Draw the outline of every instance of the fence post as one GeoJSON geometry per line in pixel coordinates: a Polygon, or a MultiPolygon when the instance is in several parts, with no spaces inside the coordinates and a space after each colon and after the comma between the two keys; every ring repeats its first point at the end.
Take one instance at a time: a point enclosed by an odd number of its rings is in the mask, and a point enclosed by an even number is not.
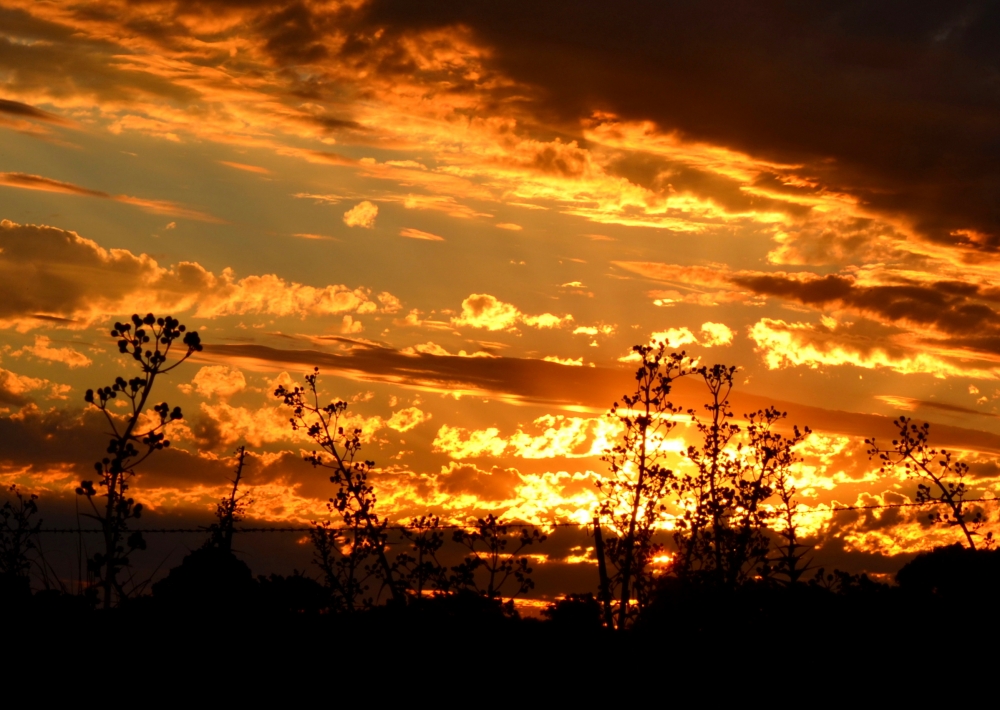
{"type": "Polygon", "coordinates": [[[611,602],[609,581],[607,571],[602,534],[599,516],[593,518],[595,544],[595,554],[597,558],[600,583],[600,592],[604,615],[604,622],[606,627],[610,629],[614,629],[611,602]]]}

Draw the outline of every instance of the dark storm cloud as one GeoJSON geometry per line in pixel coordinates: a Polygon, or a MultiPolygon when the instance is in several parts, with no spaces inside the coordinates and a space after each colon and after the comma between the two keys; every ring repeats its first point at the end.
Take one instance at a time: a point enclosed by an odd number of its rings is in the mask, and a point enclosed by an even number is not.
{"type": "Polygon", "coordinates": [[[997,291],[968,283],[949,281],[862,286],[857,284],[851,278],[835,275],[803,280],[785,274],[733,275],[732,283],[760,295],[783,298],[817,308],[833,307],[850,309],[883,322],[893,324],[904,323],[931,328],[948,337],[947,344],[988,353],[1000,353],[1000,314],[989,304],[997,301],[997,291]]]}
{"type": "Polygon", "coordinates": [[[942,333],[953,335],[980,333],[1000,327],[1000,314],[978,299],[996,300],[993,291],[985,291],[973,284],[945,281],[934,283],[919,283],[892,285],[859,286],[852,279],[835,275],[806,280],[797,279],[782,275],[737,276],[732,279],[734,283],[761,295],[778,297],[816,307],[835,305],[854,309],[890,322],[903,321],[932,327],[942,333]]]}
{"type": "Polygon", "coordinates": [[[785,2],[623,2],[610,9],[606,3],[586,0],[569,5],[537,2],[473,3],[445,0],[415,4],[374,1],[360,11],[369,27],[424,28],[461,24],[471,28],[478,39],[494,48],[494,65],[523,84],[536,87],[546,116],[570,126],[595,110],[608,110],[626,119],[651,120],[695,138],[789,163],[801,163],[827,186],[851,191],[874,209],[906,217],[931,238],[992,249],[1000,247],[1000,207],[995,199],[1000,183],[1000,4],[976,1],[867,3],[855,0],[792,4],[785,2]],[[970,229],[989,235],[984,240],[952,231],[970,229]]]}
{"type": "MultiPolygon", "coordinates": [[[[651,3],[627,0],[610,10],[606,3],[588,0],[567,4],[527,2],[479,3],[440,0],[414,4],[374,0],[358,7],[312,2],[174,2],[143,0],[108,6],[79,5],[69,11],[80,21],[121,22],[123,30],[170,48],[203,48],[202,63],[227,65],[240,61],[204,44],[226,25],[261,49],[295,99],[344,97],[344,77],[322,71],[334,67],[379,79],[421,77],[435,86],[435,71],[450,93],[475,92],[478,110],[485,113],[502,104],[521,107],[525,125],[579,139],[582,123],[599,110],[627,120],[652,120],[665,130],[799,168],[793,172],[827,189],[851,194],[876,213],[903,219],[929,238],[993,252],[1000,246],[1000,73],[1000,4],[976,0],[865,3],[849,0],[791,4],[779,0],[651,3]],[[407,38],[438,30],[452,34],[465,32],[473,43],[489,48],[475,80],[446,62],[437,68],[420,67],[406,47],[407,38]],[[514,80],[488,81],[485,73],[514,80]]],[[[50,34],[56,41],[31,45],[0,41],[0,64],[10,68],[13,88],[45,85],[53,96],[84,93],[124,101],[152,94],[184,104],[197,100],[197,92],[149,72],[133,72],[124,84],[119,69],[101,59],[116,53],[100,42],[70,42],[65,28],[9,11],[12,32],[28,36],[50,34]]],[[[770,208],[768,200],[715,184],[704,186],[731,210],[770,208]]],[[[610,167],[641,185],[664,179],[637,156],[625,156],[610,167]]],[[[762,174],[755,186],[781,193],[815,190],[762,174]]],[[[329,131],[360,131],[350,115],[313,119],[329,131]]],[[[668,179],[695,186],[701,178],[691,171],[668,179]]]]}

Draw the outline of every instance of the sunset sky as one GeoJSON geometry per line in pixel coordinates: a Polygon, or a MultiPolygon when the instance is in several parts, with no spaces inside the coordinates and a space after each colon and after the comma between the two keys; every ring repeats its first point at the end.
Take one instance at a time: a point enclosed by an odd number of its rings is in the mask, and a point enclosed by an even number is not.
{"type": "MultiPolygon", "coordinates": [[[[254,520],[303,524],[325,518],[330,482],[300,459],[308,443],[291,429],[272,391],[319,366],[325,395],[350,401],[351,421],[362,427],[382,512],[397,521],[432,511],[455,523],[493,512],[515,522],[589,522],[599,502],[600,454],[617,433],[603,413],[632,384],[631,345],[659,339],[702,360],[738,365],[737,415],[772,403],[815,432],[802,446],[797,480],[817,563],[886,574],[919,548],[958,540],[954,531],[926,526],[915,509],[830,513],[828,507],[910,502],[916,485],[869,462],[864,437],[890,438],[892,418],[902,413],[933,422],[933,438],[970,462],[975,496],[993,497],[1000,477],[1000,6],[982,2],[448,2],[193,0],[0,0],[0,481],[40,493],[43,518],[70,520],[76,487],[106,447],[102,419],[84,406],[83,393],[129,371],[107,330],[132,312],[172,314],[200,334],[206,350],[162,380],[154,399],[184,407],[170,448],[142,466],[132,491],[156,520],[203,524],[226,485],[235,447],[247,444],[254,520]]],[[[594,582],[584,532],[567,528],[543,547],[545,575],[587,591],[594,582]]],[[[307,551],[291,536],[250,558],[256,573],[307,551]]],[[[699,407],[703,388],[692,378],[676,390],[678,404],[699,407]]],[[[694,429],[680,426],[673,446],[682,451],[694,429]]]]}

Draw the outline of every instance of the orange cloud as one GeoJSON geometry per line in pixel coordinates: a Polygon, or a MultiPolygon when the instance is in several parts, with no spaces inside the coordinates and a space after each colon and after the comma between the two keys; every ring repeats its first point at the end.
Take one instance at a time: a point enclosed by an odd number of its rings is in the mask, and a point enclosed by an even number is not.
{"type": "MultiPolygon", "coordinates": [[[[726,346],[731,344],[734,336],[733,332],[725,324],[710,322],[705,322],[700,329],[700,335],[695,335],[688,327],[674,328],[652,333],[649,340],[649,344],[654,347],[661,343],[673,350],[679,349],[686,345],[700,345],[704,347],[726,346]]],[[[617,359],[622,362],[636,362],[641,361],[641,356],[635,352],[630,352],[624,356],[617,359]]]]}
{"type": "Polygon", "coordinates": [[[513,304],[506,303],[489,294],[472,294],[462,302],[462,314],[457,318],[451,319],[455,325],[486,329],[492,331],[513,329],[521,317],[520,311],[513,304]]]}
{"type": "Polygon", "coordinates": [[[386,426],[401,432],[407,432],[431,418],[430,414],[423,411],[416,407],[410,407],[394,412],[386,423],[386,426]]]}
{"type": "Polygon", "coordinates": [[[400,231],[400,236],[414,239],[432,241],[445,241],[444,238],[434,234],[411,228],[405,228],[400,231]]]}
{"type": "Polygon", "coordinates": [[[748,334],[755,343],[769,370],[802,365],[815,369],[824,366],[850,365],[866,369],[884,368],[904,374],[929,374],[935,377],[959,376],[992,379],[1000,378],[1000,368],[981,362],[977,365],[956,357],[942,356],[925,347],[908,347],[898,341],[878,341],[864,336],[832,329],[828,326],[803,323],[787,323],[781,320],[764,318],[751,327],[748,334]]]}
{"type": "Polygon", "coordinates": [[[504,302],[489,294],[472,294],[462,302],[462,315],[451,320],[454,325],[485,329],[490,331],[513,330],[519,322],[532,327],[543,329],[561,327],[573,321],[573,316],[568,314],[561,317],[548,313],[532,316],[521,313],[516,306],[504,302]]]}
{"type": "Polygon", "coordinates": [[[201,368],[195,375],[189,385],[179,385],[178,388],[187,393],[194,391],[200,395],[207,398],[217,397],[226,399],[246,389],[246,380],[242,372],[238,368],[222,365],[209,365],[201,368]]]}
{"type": "Polygon", "coordinates": [[[0,405],[9,405],[22,406],[30,403],[29,392],[44,390],[49,390],[49,398],[56,399],[65,399],[70,387],[66,385],[52,383],[47,379],[24,376],[5,369],[0,368],[0,405]]]}
{"type": "Polygon", "coordinates": [[[478,458],[484,456],[500,457],[507,447],[507,440],[499,437],[499,429],[493,427],[483,430],[469,431],[463,428],[443,425],[439,430],[433,443],[433,450],[445,454],[454,459],[478,458]]]}
{"type": "Polygon", "coordinates": [[[35,336],[35,345],[25,346],[11,355],[18,356],[25,354],[30,354],[40,359],[65,364],[70,368],[85,367],[92,364],[92,360],[83,354],[69,347],[57,348],[51,347],[51,339],[46,336],[35,336]]]}
{"type": "Polygon", "coordinates": [[[444,425],[440,428],[433,444],[434,450],[459,460],[469,458],[492,457],[496,458],[506,454],[527,459],[600,457],[612,445],[620,430],[620,425],[615,421],[604,418],[584,418],[559,415],[545,415],[533,421],[533,427],[541,433],[534,434],[520,429],[509,437],[501,437],[498,429],[493,427],[482,430],[472,430],[444,425]]]}
{"type": "Polygon", "coordinates": [[[223,165],[243,171],[266,175],[271,174],[271,171],[265,168],[259,166],[235,162],[219,160],[219,163],[223,165]]]}
{"type": "Polygon", "coordinates": [[[217,275],[192,262],[181,262],[169,268],[161,267],[152,257],[120,249],[106,250],[75,233],[49,227],[17,224],[3,219],[0,228],[0,323],[26,329],[39,326],[38,315],[59,317],[66,326],[83,327],[105,316],[137,311],[193,311],[197,317],[212,318],[229,315],[262,314],[286,316],[365,314],[379,312],[394,313],[402,306],[396,297],[384,291],[373,300],[368,289],[334,285],[315,287],[286,281],[275,275],[250,276],[239,279],[227,268],[217,275]]]}
{"type": "Polygon", "coordinates": [[[212,223],[224,223],[219,219],[206,213],[188,208],[171,201],[146,199],[124,195],[112,195],[102,191],[90,189],[40,176],[23,173],[9,172],[0,174],[0,185],[25,189],[106,199],[137,206],[148,212],[174,216],[212,223]]]}
{"type": "MultiPolygon", "coordinates": [[[[582,366],[585,364],[582,356],[576,359],[568,358],[560,358],[557,356],[545,356],[542,361],[551,362],[566,366],[582,366]]],[[[589,367],[595,367],[594,363],[588,363],[589,367]]]]}
{"type": "Polygon", "coordinates": [[[404,348],[399,352],[410,355],[421,354],[448,357],[495,358],[497,356],[484,351],[478,351],[470,354],[465,350],[461,350],[456,354],[450,352],[443,347],[430,341],[426,343],[404,348]]]}
{"type": "Polygon", "coordinates": [[[363,201],[344,213],[343,220],[348,227],[360,227],[370,229],[374,227],[376,218],[378,214],[378,206],[368,201],[363,201]]]}

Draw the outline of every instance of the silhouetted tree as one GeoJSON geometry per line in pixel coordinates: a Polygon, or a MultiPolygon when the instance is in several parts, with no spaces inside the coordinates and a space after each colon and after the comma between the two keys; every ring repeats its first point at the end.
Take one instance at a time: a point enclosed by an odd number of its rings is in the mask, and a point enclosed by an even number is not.
{"type": "Polygon", "coordinates": [[[472,591],[491,601],[499,603],[509,615],[514,613],[513,599],[534,588],[530,559],[521,553],[528,547],[545,541],[546,537],[536,529],[531,531],[521,526],[513,536],[509,534],[507,525],[500,522],[490,513],[486,518],[477,520],[473,528],[455,530],[452,540],[465,546],[469,551],[464,561],[453,568],[451,584],[454,589],[472,591]],[[511,550],[506,549],[513,539],[514,544],[511,550]],[[506,589],[507,582],[513,582],[512,586],[506,589]]]}
{"type": "MultiPolygon", "coordinates": [[[[374,605],[375,597],[367,594],[370,590],[371,582],[377,575],[371,563],[372,547],[368,542],[368,532],[358,520],[352,519],[352,526],[346,530],[339,529],[327,521],[315,525],[309,534],[314,548],[313,560],[323,573],[325,585],[330,594],[331,610],[351,612],[374,605]]],[[[336,509],[329,505],[332,513],[336,509]]]]}
{"type": "Polygon", "coordinates": [[[0,508],[0,598],[26,596],[29,592],[29,575],[31,564],[31,551],[36,549],[35,538],[41,526],[41,520],[33,520],[37,515],[37,495],[33,494],[26,496],[15,485],[11,485],[8,490],[10,495],[0,508]]]}
{"type": "Polygon", "coordinates": [[[398,554],[393,563],[395,574],[406,585],[407,591],[420,601],[427,592],[447,591],[450,586],[447,568],[439,561],[437,555],[444,543],[444,534],[440,527],[440,519],[436,516],[421,516],[410,521],[409,525],[402,528],[401,532],[403,537],[409,544],[409,551],[405,550],[398,554]]]}
{"type": "Polygon", "coordinates": [[[230,552],[218,547],[207,545],[196,549],[186,555],[179,566],[170,570],[167,576],[152,585],[153,597],[168,610],[198,614],[224,612],[229,613],[248,609],[253,602],[257,586],[250,569],[247,564],[230,552]]]}
{"type": "Polygon", "coordinates": [[[279,386],[274,393],[294,412],[290,420],[293,430],[305,432],[319,448],[304,457],[311,465],[333,471],[330,480],[335,486],[335,493],[328,503],[329,512],[338,514],[344,522],[345,529],[337,529],[330,525],[317,525],[311,534],[316,550],[316,559],[333,591],[340,594],[346,609],[354,609],[367,589],[367,580],[377,578],[397,603],[405,603],[406,597],[387,558],[386,521],[375,512],[376,496],[368,477],[374,467],[374,461],[355,461],[361,446],[361,429],[347,431],[339,424],[348,406],[343,400],[321,406],[317,386],[319,369],[315,368],[313,373],[306,376],[306,388],[279,386]]]}
{"type": "Polygon", "coordinates": [[[675,539],[678,552],[672,568],[678,576],[710,582],[724,588],[735,588],[757,575],[766,564],[770,546],[769,524],[775,514],[772,506],[766,504],[775,492],[775,485],[784,478],[797,459],[792,449],[811,432],[794,427],[791,436],[783,436],[774,429],[786,415],[771,407],[745,416],[747,422],[745,429],[732,421],[733,413],[729,403],[736,367],[715,365],[698,369],[707,386],[711,401],[704,406],[709,415],[706,421],[694,418],[702,443],[700,447],[689,446],[687,456],[694,468],[677,478],[678,507],[685,512],[677,520],[675,539]]]}
{"type": "Polygon", "coordinates": [[[239,487],[242,480],[246,457],[246,446],[240,446],[235,453],[237,463],[230,493],[218,503],[215,514],[218,521],[210,526],[211,537],[207,544],[228,553],[232,553],[232,543],[235,525],[241,522],[253,500],[249,498],[247,493],[239,493],[239,487]]]}
{"type": "MultiPolygon", "coordinates": [[[[779,502],[777,508],[774,529],[779,541],[775,546],[774,554],[766,561],[765,572],[772,578],[777,578],[789,585],[798,584],[809,569],[809,561],[804,558],[813,547],[800,542],[797,514],[798,502],[794,497],[797,492],[787,467],[779,467],[775,479],[774,490],[779,502]]],[[[808,435],[809,429],[804,431],[808,435]]]]}
{"type": "MultiPolygon", "coordinates": [[[[899,429],[899,438],[892,441],[892,448],[880,448],[874,438],[865,440],[870,457],[879,457],[883,474],[902,465],[906,475],[919,481],[916,496],[916,502],[932,505],[945,505],[946,511],[942,513],[939,508],[932,509],[928,517],[932,522],[960,529],[970,549],[976,550],[975,538],[978,530],[986,521],[982,510],[974,507],[970,510],[965,499],[968,492],[964,479],[968,472],[968,464],[952,460],[952,452],[932,447],[929,442],[930,423],[918,425],[911,419],[901,415],[893,424],[899,429]]],[[[993,543],[993,534],[988,532],[985,538],[988,546],[993,543]]]]}
{"type": "Polygon", "coordinates": [[[120,600],[127,596],[118,574],[129,565],[129,554],[146,548],[140,531],[129,532],[129,521],[141,517],[142,505],[127,495],[135,469],[154,452],[169,446],[164,431],[168,423],[183,418],[179,407],[172,408],[165,402],[154,405],[151,421],[145,420],[147,405],[157,378],[171,371],[203,347],[197,332],[186,332],[186,327],[173,317],[159,318],[150,313],[144,317],[133,315],[130,323],[116,323],[110,335],[116,339],[120,353],[130,355],[139,366],[140,374],[128,380],[118,376],[111,385],[86,392],[85,401],[98,408],[105,416],[112,432],[106,456],[94,466],[99,478],[96,487],[93,481],[84,480],[76,490],[77,494],[85,496],[94,513],[87,516],[98,521],[102,527],[104,548],[88,561],[88,572],[101,580],[104,608],[110,608],[115,593],[120,600]],[[110,403],[120,398],[126,401],[125,416],[118,416],[109,409],[110,403]],[[94,500],[98,495],[98,488],[104,488],[106,501],[100,507],[94,500]],[[182,354],[171,365],[170,354],[177,347],[183,347],[182,354]]]}
{"type": "Polygon", "coordinates": [[[617,571],[609,581],[618,589],[617,628],[624,628],[631,612],[641,610],[651,590],[650,562],[663,548],[653,541],[654,525],[662,519],[664,498],[674,477],[673,472],[663,466],[666,455],[662,442],[677,423],[677,417],[682,411],[667,399],[675,380],[690,373],[690,364],[684,353],[667,353],[663,342],[655,346],[637,345],[632,350],[642,358],[635,375],[636,392],[622,396],[622,405],[615,401],[608,415],[622,424],[623,433],[619,442],[602,457],[609,465],[609,474],[596,483],[605,498],[600,509],[601,517],[609,521],[615,533],[607,540],[607,554],[617,571]],[[631,610],[633,596],[637,602],[637,609],[631,610]]]}

